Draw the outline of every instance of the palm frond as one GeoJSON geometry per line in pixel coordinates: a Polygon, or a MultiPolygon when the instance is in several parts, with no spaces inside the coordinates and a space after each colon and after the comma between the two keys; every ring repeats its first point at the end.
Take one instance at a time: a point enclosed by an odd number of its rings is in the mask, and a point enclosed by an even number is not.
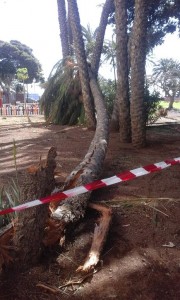
{"type": "Polygon", "coordinates": [[[79,106],[83,106],[80,100],[81,91],[81,87],[79,78],[78,69],[75,63],[71,57],[64,60],[59,61],[53,68],[50,74],[45,91],[41,98],[41,106],[44,111],[46,120],[53,123],[58,124],[64,125],[72,123],[71,115],[74,114],[74,119],[73,124],[77,124],[80,112],[79,106]]]}

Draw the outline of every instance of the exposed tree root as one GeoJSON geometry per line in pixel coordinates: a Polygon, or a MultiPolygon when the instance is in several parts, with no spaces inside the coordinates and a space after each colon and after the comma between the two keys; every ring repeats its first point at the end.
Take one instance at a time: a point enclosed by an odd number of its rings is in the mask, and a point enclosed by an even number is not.
{"type": "Polygon", "coordinates": [[[98,224],[95,225],[95,227],[92,245],[86,260],[83,266],[80,266],[77,270],[77,272],[81,271],[85,272],[89,272],[90,271],[98,264],[101,251],[106,240],[106,238],[109,228],[112,216],[112,212],[111,208],[99,204],[93,203],[89,203],[89,207],[94,209],[101,213],[101,216],[99,220],[98,219],[98,224]]]}
{"type": "Polygon", "coordinates": [[[75,279],[77,278],[68,281],[64,284],[59,287],[59,289],[66,288],[64,287],[75,285],[79,285],[83,283],[86,279],[92,276],[93,276],[93,274],[97,272],[97,271],[97,270],[90,273],[84,275],[80,278],[75,279]]]}
{"type": "Polygon", "coordinates": [[[53,286],[48,285],[43,283],[38,283],[36,286],[42,289],[43,289],[48,292],[54,294],[56,294],[60,292],[58,288],[53,286]]]}

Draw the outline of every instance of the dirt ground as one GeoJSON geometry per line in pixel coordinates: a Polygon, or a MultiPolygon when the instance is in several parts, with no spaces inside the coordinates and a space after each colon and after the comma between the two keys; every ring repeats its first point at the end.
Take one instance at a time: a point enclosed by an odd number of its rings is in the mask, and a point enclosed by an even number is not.
{"type": "MultiPolygon", "coordinates": [[[[83,263],[88,253],[96,221],[98,217],[97,213],[89,209],[84,219],[77,225],[75,230],[69,236],[64,249],[58,247],[47,249],[38,265],[24,273],[2,272],[0,279],[0,299],[6,300],[47,299],[94,299],[145,300],[180,300],[180,228],[179,224],[180,214],[180,166],[176,165],[159,172],[137,178],[133,180],[98,190],[93,192],[91,197],[93,201],[102,202],[112,207],[113,211],[112,222],[105,246],[101,256],[101,262],[97,267],[94,273],[87,276],[76,273],[77,267],[83,263]]],[[[53,146],[57,147],[58,154],[57,159],[57,170],[61,174],[57,179],[58,184],[63,182],[71,170],[79,163],[86,153],[90,142],[93,136],[92,132],[81,126],[74,127],[46,125],[42,117],[31,117],[31,124],[27,123],[26,118],[0,118],[0,186],[7,185],[9,181],[15,174],[13,155],[13,138],[17,147],[17,163],[19,171],[39,161],[40,156],[45,157],[49,148],[53,146]]],[[[147,127],[147,147],[143,149],[133,149],[132,145],[119,143],[118,133],[111,133],[109,147],[101,178],[109,177],[126,170],[173,158],[179,157],[180,141],[180,111],[172,111],[167,117],[159,120],[157,124],[147,127]]]]}

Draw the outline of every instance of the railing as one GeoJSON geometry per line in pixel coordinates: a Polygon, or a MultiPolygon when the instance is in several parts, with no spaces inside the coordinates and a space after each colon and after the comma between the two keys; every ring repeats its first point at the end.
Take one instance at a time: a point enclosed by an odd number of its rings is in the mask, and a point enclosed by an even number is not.
{"type": "Polygon", "coordinates": [[[41,114],[40,111],[39,107],[36,103],[35,105],[27,105],[26,110],[25,109],[23,105],[16,105],[18,106],[12,105],[3,105],[2,109],[1,107],[0,110],[0,116],[23,116],[27,114],[30,115],[37,115],[41,114]]]}

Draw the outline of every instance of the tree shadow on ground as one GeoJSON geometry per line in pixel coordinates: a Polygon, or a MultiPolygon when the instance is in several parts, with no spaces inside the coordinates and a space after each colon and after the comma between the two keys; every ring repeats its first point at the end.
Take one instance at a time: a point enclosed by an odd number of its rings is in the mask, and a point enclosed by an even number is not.
{"type": "MultiPolygon", "coordinates": [[[[58,246],[46,250],[42,260],[37,266],[22,273],[11,272],[1,274],[0,285],[0,299],[6,300],[43,299],[100,299],[141,300],[176,300],[180,299],[179,280],[179,256],[180,238],[179,225],[180,205],[179,196],[180,192],[179,187],[180,175],[179,166],[174,166],[165,170],[114,186],[101,189],[92,193],[91,200],[100,202],[113,207],[113,219],[105,246],[101,257],[102,263],[97,268],[98,272],[88,278],[80,284],[75,284],[62,288],[58,294],[49,293],[44,289],[40,288],[36,285],[40,282],[46,285],[58,287],[77,277],[76,267],[83,263],[90,247],[93,231],[98,218],[98,214],[89,209],[84,219],[69,234],[66,246],[63,250],[58,246]],[[171,248],[166,246],[171,242],[175,245],[171,248]]],[[[15,136],[17,144],[17,151],[19,156],[17,160],[18,168],[22,170],[31,164],[38,163],[40,154],[43,158],[52,145],[58,148],[57,169],[61,174],[58,180],[62,181],[85,155],[94,134],[82,127],[55,126],[42,124],[37,126],[22,127],[16,131],[14,125],[7,132],[1,131],[2,138],[1,154],[0,182],[7,183],[7,176],[13,175],[13,163],[11,142],[15,136]]],[[[114,175],[122,171],[131,169],[172,158],[178,157],[180,144],[179,135],[180,125],[150,126],[147,131],[147,147],[143,149],[133,149],[131,145],[121,144],[117,133],[112,133],[110,137],[110,144],[102,174],[102,178],[114,175]]]]}

